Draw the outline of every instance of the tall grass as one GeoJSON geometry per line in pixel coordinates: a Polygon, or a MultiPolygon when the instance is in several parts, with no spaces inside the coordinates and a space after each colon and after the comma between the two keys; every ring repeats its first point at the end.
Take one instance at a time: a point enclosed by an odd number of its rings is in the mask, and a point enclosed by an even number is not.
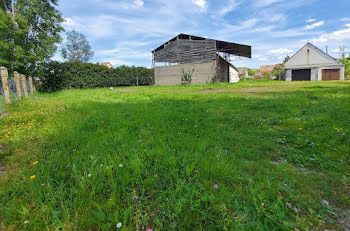
{"type": "Polygon", "coordinates": [[[324,230],[341,230],[340,219],[350,206],[349,192],[350,182],[349,146],[350,88],[349,82],[327,82],[293,83],[262,81],[247,81],[237,85],[227,84],[202,86],[153,87],[102,89],[72,90],[51,94],[38,94],[34,98],[22,100],[8,108],[10,115],[0,121],[1,135],[0,142],[8,147],[8,151],[2,153],[1,160],[9,165],[8,172],[0,186],[0,216],[4,226],[10,229],[45,230],[115,230],[117,223],[122,223],[121,230],[229,230],[324,230]]]}

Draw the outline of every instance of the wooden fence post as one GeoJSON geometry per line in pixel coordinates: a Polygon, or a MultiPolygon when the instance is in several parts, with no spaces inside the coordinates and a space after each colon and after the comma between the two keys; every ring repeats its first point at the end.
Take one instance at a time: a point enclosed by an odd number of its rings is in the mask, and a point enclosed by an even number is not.
{"type": "Polygon", "coordinates": [[[27,85],[26,84],[26,79],[25,75],[22,74],[21,77],[23,88],[25,97],[28,97],[27,85]]]}
{"type": "Polygon", "coordinates": [[[6,68],[4,67],[0,67],[0,71],[2,82],[4,94],[6,104],[10,104],[11,102],[11,98],[9,89],[8,76],[8,72],[6,68]]]}
{"type": "Polygon", "coordinates": [[[28,81],[30,89],[30,94],[33,95],[34,89],[33,84],[33,80],[31,76],[29,76],[28,79],[28,81]]]}
{"type": "Polygon", "coordinates": [[[21,98],[22,96],[21,88],[20,83],[19,76],[18,72],[14,71],[14,76],[16,87],[17,94],[18,98],[21,98]]]}
{"type": "Polygon", "coordinates": [[[36,83],[34,78],[33,85],[33,91],[36,92],[37,91],[36,87],[36,83]]]}

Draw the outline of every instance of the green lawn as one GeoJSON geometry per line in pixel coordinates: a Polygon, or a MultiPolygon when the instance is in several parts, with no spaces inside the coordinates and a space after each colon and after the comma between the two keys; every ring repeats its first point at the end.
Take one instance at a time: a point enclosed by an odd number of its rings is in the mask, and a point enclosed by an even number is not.
{"type": "Polygon", "coordinates": [[[152,87],[136,87],[105,89],[69,90],[51,94],[38,94],[33,98],[22,100],[7,108],[9,115],[0,120],[0,143],[8,148],[0,154],[0,161],[7,164],[7,172],[0,181],[0,220],[4,229],[19,230],[117,230],[116,224],[122,222],[121,230],[213,230],[342,230],[341,223],[350,211],[350,82],[304,82],[248,81],[241,83],[198,86],[152,87]]]}
{"type": "Polygon", "coordinates": [[[5,110],[5,99],[3,95],[0,95],[0,116],[5,110]]]}

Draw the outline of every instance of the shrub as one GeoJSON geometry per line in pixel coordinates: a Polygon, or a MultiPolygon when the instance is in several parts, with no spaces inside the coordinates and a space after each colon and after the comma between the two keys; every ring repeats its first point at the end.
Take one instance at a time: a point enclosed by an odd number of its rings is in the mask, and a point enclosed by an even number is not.
{"type": "Polygon", "coordinates": [[[58,62],[50,62],[45,65],[41,77],[42,84],[41,87],[41,91],[52,92],[54,91],[72,88],[92,88],[101,87],[124,86],[132,86],[137,84],[140,85],[153,85],[153,70],[142,67],[134,67],[122,66],[115,69],[111,69],[104,66],[89,63],[71,62],[60,63],[58,62]]]}
{"type": "Polygon", "coordinates": [[[255,76],[256,72],[252,69],[248,68],[248,75],[251,76],[255,76]]]}
{"type": "Polygon", "coordinates": [[[182,75],[181,79],[182,83],[187,84],[191,84],[192,78],[192,74],[194,73],[194,69],[193,69],[190,71],[185,72],[183,68],[182,71],[183,72],[182,75]]]}

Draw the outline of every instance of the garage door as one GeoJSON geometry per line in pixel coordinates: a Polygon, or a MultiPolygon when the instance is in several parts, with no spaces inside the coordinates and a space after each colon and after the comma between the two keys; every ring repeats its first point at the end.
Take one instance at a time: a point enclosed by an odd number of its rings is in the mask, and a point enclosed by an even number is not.
{"type": "Polygon", "coordinates": [[[322,80],[326,81],[331,80],[340,80],[340,69],[323,69],[322,72],[322,80]]]}
{"type": "Polygon", "coordinates": [[[310,81],[311,79],[311,69],[302,69],[300,70],[293,70],[292,73],[292,81],[310,81]]]}

